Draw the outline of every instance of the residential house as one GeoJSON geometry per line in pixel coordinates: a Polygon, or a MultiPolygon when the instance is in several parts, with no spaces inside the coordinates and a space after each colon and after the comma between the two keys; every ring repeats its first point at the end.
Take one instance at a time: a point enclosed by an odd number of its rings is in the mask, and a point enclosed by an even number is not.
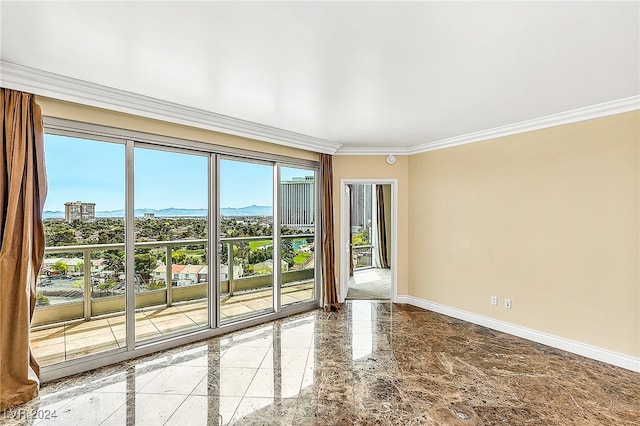
{"type": "MultiPolygon", "coordinates": [[[[229,270],[228,265],[224,264],[220,264],[220,280],[223,281],[227,281],[229,278],[229,270]]],[[[240,278],[245,275],[244,274],[244,269],[242,265],[233,265],[233,278],[235,279],[240,278]]]]}
{"type": "Polygon", "coordinates": [[[202,265],[185,265],[181,270],[178,275],[178,286],[190,285],[197,284],[199,281],[203,267],[202,265]]]}

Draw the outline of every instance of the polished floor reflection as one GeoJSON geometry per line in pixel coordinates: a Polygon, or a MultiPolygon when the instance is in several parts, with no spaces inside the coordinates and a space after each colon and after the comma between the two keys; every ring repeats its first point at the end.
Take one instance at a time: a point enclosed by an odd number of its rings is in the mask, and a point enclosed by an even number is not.
{"type": "Polygon", "coordinates": [[[338,314],[314,311],[45,384],[36,400],[1,414],[0,423],[29,424],[31,416],[35,415],[34,424],[87,425],[209,425],[226,424],[251,425],[333,425],[337,424],[460,425],[524,424],[543,425],[636,425],[640,414],[640,374],[598,362],[414,307],[373,301],[349,301],[338,314]]]}

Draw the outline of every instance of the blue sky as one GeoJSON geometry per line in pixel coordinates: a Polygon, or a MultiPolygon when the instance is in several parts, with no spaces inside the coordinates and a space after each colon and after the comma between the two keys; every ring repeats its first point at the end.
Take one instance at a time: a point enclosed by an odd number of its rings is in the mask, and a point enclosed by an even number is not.
{"type": "MultiPolygon", "coordinates": [[[[61,136],[45,135],[45,148],[48,188],[45,210],[54,211],[63,211],[65,201],[95,202],[97,211],[124,210],[125,186],[125,146],[121,144],[91,141],[61,136]]],[[[181,208],[207,208],[207,157],[140,148],[136,148],[134,154],[135,167],[134,180],[135,191],[134,196],[135,208],[161,209],[170,207],[181,208]]],[[[272,206],[272,168],[266,165],[221,159],[221,207],[245,207],[251,205],[272,206]]],[[[306,175],[308,171],[283,166],[281,174],[283,180],[306,175]]]]}

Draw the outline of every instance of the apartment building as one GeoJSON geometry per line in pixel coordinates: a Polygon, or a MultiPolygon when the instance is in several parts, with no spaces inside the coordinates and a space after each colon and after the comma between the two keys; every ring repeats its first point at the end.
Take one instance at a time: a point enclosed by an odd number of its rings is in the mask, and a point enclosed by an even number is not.
{"type": "Polygon", "coordinates": [[[85,203],[81,201],[74,202],[65,202],[65,221],[70,222],[78,220],[81,221],[88,221],[95,220],[95,203],[85,203]]]}
{"type": "Polygon", "coordinates": [[[294,177],[290,180],[282,181],[280,185],[282,201],[280,214],[282,219],[282,224],[292,229],[299,229],[303,230],[313,228],[315,223],[315,180],[313,176],[308,176],[304,177],[294,177]]]}

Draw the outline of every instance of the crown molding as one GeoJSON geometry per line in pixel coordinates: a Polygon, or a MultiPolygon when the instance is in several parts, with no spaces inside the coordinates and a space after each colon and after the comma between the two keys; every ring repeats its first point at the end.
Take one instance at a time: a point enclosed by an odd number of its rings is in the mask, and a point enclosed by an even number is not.
{"type": "Polygon", "coordinates": [[[640,109],[640,96],[638,95],[502,126],[445,139],[428,142],[410,147],[349,147],[336,142],[297,133],[158,99],[96,84],[0,60],[0,86],[76,103],[209,130],[315,152],[339,155],[410,155],[472,143],[607,116],[640,109]]]}
{"type": "Polygon", "coordinates": [[[408,155],[412,148],[400,147],[350,147],[344,145],[336,151],[334,155],[376,156],[399,155],[408,155]]]}
{"type": "Polygon", "coordinates": [[[640,109],[640,95],[620,99],[550,115],[481,131],[413,146],[406,151],[408,155],[415,154],[487,140],[537,130],[593,119],[640,109]]]}
{"type": "Polygon", "coordinates": [[[640,110],[640,96],[629,97],[563,112],[494,128],[430,142],[405,148],[401,147],[350,147],[344,145],[336,151],[334,155],[360,155],[364,156],[381,155],[410,155],[493,139],[501,137],[573,123],[636,110],[640,110]]]}
{"type": "Polygon", "coordinates": [[[316,152],[334,154],[342,144],[326,140],[227,116],[158,99],[100,85],[0,60],[0,87],[28,92],[33,94],[115,111],[219,132],[316,152]]]}

